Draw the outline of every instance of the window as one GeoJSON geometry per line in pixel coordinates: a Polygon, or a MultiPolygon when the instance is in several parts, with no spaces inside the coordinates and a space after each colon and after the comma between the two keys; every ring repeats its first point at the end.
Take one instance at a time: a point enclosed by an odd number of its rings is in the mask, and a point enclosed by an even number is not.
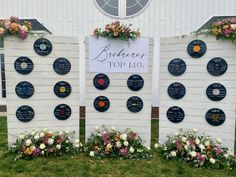
{"type": "Polygon", "coordinates": [[[148,5],[150,1],[151,0],[96,0],[94,1],[97,6],[103,13],[112,17],[119,18],[128,18],[138,14],[144,10],[148,5]]]}

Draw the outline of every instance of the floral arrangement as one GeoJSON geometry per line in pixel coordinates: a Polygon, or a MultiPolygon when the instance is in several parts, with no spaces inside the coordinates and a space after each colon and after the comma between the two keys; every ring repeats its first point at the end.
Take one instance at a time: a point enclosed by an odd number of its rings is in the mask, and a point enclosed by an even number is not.
{"type": "Polygon", "coordinates": [[[9,154],[13,154],[15,156],[15,160],[23,158],[27,159],[31,159],[39,157],[52,156],[60,156],[64,154],[69,153],[74,154],[79,153],[82,151],[82,147],[83,145],[77,140],[76,139],[74,143],[72,140],[73,137],[75,132],[68,132],[60,131],[56,132],[50,131],[46,129],[44,129],[40,131],[34,131],[34,130],[30,133],[22,133],[15,143],[12,144],[9,148],[9,154]]]}
{"type": "Polygon", "coordinates": [[[142,144],[142,140],[141,139],[136,132],[130,129],[125,130],[127,131],[121,132],[117,131],[113,126],[110,131],[104,127],[101,128],[97,127],[96,132],[92,134],[88,141],[86,145],[87,149],[86,151],[90,157],[104,158],[108,158],[133,159],[143,159],[152,157],[151,153],[150,152],[150,147],[147,147],[142,144]]]}
{"type": "Polygon", "coordinates": [[[109,24],[105,25],[105,29],[104,31],[100,29],[96,28],[93,33],[93,36],[97,38],[101,37],[106,38],[115,39],[126,40],[126,41],[130,39],[135,39],[139,37],[140,37],[141,33],[137,29],[136,31],[131,29],[130,27],[133,25],[129,24],[131,25],[124,25],[119,22],[121,21],[116,21],[109,24]]]}
{"type": "Polygon", "coordinates": [[[228,18],[222,19],[216,22],[213,22],[210,29],[206,32],[213,35],[216,36],[217,39],[230,40],[234,43],[236,44],[236,18],[234,17],[230,17],[232,18],[228,18]]]}
{"type": "Polygon", "coordinates": [[[186,131],[180,130],[180,132],[176,132],[175,135],[169,136],[165,144],[161,145],[155,144],[156,149],[158,147],[165,158],[169,160],[174,159],[179,159],[192,165],[196,167],[207,166],[213,166],[217,168],[222,168],[226,166],[235,166],[236,162],[235,157],[229,155],[226,148],[221,147],[222,140],[218,137],[214,142],[210,136],[206,136],[203,134],[199,136],[197,135],[198,129],[194,129],[191,131],[186,131]]]}
{"type": "Polygon", "coordinates": [[[2,20],[0,22],[0,40],[3,40],[4,37],[9,36],[17,36],[21,39],[25,39],[31,31],[32,30],[32,26],[30,22],[26,21],[25,21],[22,23],[20,22],[18,17],[10,17],[10,19],[2,20]]]}

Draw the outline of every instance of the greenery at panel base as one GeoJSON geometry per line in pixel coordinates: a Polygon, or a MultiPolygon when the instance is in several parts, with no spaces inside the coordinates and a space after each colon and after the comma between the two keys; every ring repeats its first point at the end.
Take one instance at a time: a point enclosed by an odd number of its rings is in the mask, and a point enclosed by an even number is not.
{"type": "MultiPolygon", "coordinates": [[[[86,177],[138,177],[136,176],[143,177],[191,177],[235,177],[236,172],[236,168],[226,168],[222,170],[203,168],[194,168],[178,160],[171,160],[171,161],[164,159],[160,153],[161,152],[153,151],[154,158],[143,160],[132,160],[108,159],[94,160],[84,154],[76,155],[70,154],[63,156],[55,156],[57,157],[50,156],[46,158],[37,158],[33,160],[24,160],[14,161],[6,154],[7,150],[7,121],[6,117],[0,117],[0,177],[7,177],[17,176],[30,177],[79,177],[77,176],[86,177]]],[[[154,119],[151,124],[152,128],[152,145],[158,140],[158,120],[154,119]]],[[[85,121],[84,119],[80,121],[80,129],[83,130],[80,134],[80,141],[84,143],[84,135],[85,121]]]]}

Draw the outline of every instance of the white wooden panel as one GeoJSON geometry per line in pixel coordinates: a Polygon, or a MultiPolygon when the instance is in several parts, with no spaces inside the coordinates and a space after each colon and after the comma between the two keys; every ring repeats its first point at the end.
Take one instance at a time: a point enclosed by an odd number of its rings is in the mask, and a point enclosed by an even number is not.
{"type": "Polygon", "coordinates": [[[79,100],[80,98],[79,93],[80,89],[79,82],[79,47],[74,38],[70,37],[49,36],[43,36],[50,40],[53,46],[53,51],[47,56],[43,57],[36,54],[33,48],[34,41],[39,37],[34,36],[28,38],[24,41],[18,39],[14,37],[6,38],[5,43],[6,71],[7,89],[7,103],[8,141],[10,143],[14,142],[21,132],[41,129],[46,128],[56,131],[62,130],[77,131],[76,137],[79,137],[79,100]],[[30,58],[34,64],[34,67],[32,72],[26,75],[22,75],[16,72],[14,66],[15,60],[21,56],[26,56],[30,58]],[[34,94],[29,99],[23,99],[17,96],[15,92],[15,86],[21,81],[27,81],[31,82],[35,90],[34,94]],[[70,72],[65,75],[60,75],[55,72],[53,68],[53,63],[57,57],[66,57],[70,62],[72,67],[70,72]],[[33,119],[27,123],[21,122],[16,118],[16,110],[23,105],[28,105],[32,107],[35,113],[35,115],[33,119]],[[58,81],[66,81],[72,86],[72,92],[67,98],[60,98],[55,95],[53,90],[54,86],[58,81]],[[54,115],[54,108],[59,104],[67,104],[71,109],[71,116],[66,120],[62,121],[57,119],[54,115]]]}
{"type": "Polygon", "coordinates": [[[144,80],[144,85],[142,89],[136,92],[130,90],[127,85],[127,81],[129,77],[133,74],[140,74],[138,73],[106,73],[110,80],[110,83],[108,88],[102,91],[95,88],[93,84],[93,78],[98,73],[93,73],[88,71],[88,47],[87,45],[86,54],[87,58],[86,67],[86,130],[86,138],[88,138],[93,131],[94,133],[94,127],[104,125],[109,128],[109,127],[114,126],[120,130],[124,130],[127,128],[131,128],[138,132],[144,141],[146,145],[150,146],[151,130],[151,104],[152,98],[151,94],[152,88],[152,77],[151,73],[152,69],[152,65],[149,63],[152,63],[153,40],[150,39],[149,50],[149,59],[148,73],[140,73],[144,80]],[[141,111],[137,113],[132,113],[127,109],[126,104],[127,100],[132,96],[139,96],[143,101],[144,105],[141,111]],[[94,107],[93,104],[95,98],[101,95],[106,96],[110,101],[110,107],[107,111],[102,113],[97,111],[94,107]]]}
{"type": "Polygon", "coordinates": [[[206,134],[214,137],[215,138],[220,137],[224,141],[223,145],[229,148],[231,153],[233,153],[234,147],[235,124],[236,92],[236,64],[235,60],[236,52],[236,46],[228,42],[218,41],[213,37],[199,36],[199,38],[205,42],[207,46],[207,52],[203,57],[196,59],[190,57],[187,53],[186,48],[189,42],[193,40],[195,36],[188,36],[183,38],[163,38],[161,43],[160,74],[160,91],[159,95],[160,99],[160,125],[159,134],[160,142],[163,143],[167,138],[167,134],[172,134],[182,128],[186,129],[197,128],[206,134]],[[214,57],[222,57],[228,62],[228,69],[225,74],[218,77],[213,76],[208,73],[206,67],[209,60],[214,57]],[[206,94],[206,90],[209,85],[216,82],[218,82],[224,85],[227,90],[227,95],[223,100],[215,102],[207,98],[206,94]],[[206,112],[212,108],[219,108],[224,111],[226,118],[225,122],[219,126],[212,126],[208,124],[205,118],[206,112]],[[174,58],[181,58],[186,62],[187,68],[184,74],[177,77],[170,74],[167,68],[169,62],[174,58]],[[174,82],[180,82],[186,87],[186,94],[181,100],[174,100],[169,97],[167,91],[168,86],[174,82]],[[177,124],[170,122],[166,115],[167,110],[172,106],[179,106],[185,111],[185,117],[183,121],[177,124]]]}

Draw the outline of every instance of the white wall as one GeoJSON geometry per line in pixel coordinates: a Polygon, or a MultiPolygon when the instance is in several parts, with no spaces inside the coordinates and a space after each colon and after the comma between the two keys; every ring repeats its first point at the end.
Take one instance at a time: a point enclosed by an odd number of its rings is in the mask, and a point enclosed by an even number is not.
{"type": "MultiPolygon", "coordinates": [[[[141,14],[133,18],[124,20],[125,23],[132,23],[134,28],[139,28],[143,36],[147,36],[154,37],[154,66],[153,72],[154,76],[153,83],[153,105],[158,106],[158,80],[159,60],[159,36],[164,37],[188,34],[197,29],[211,17],[215,15],[236,15],[236,0],[176,0],[151,0],[150,6],[141,14]]],[[[79,38],[80,43],[83,43],[85,36],[90,35],[95,27],[103,27],[105,23],[110,23],[113,19],[104,15],[97,9],[92,0],[0,0],[0,18],[7,18],[13,15],[23,18],[36,18],[55,34],[58,35],[74,36],[79,38]]],[[[81,83],[85,83],[84,68],[85,70],[85,60],[84,45],[80,45],[80,51],[84,51],[80,53],[81,63],[80,73],[82,74],[81,83]]],[[[81,104],[85,103],[85,97],[82,93],[81,100],[81,104]]],[[[81,87],[81,92],[84,93],[86,87],[81,87]]]]}

